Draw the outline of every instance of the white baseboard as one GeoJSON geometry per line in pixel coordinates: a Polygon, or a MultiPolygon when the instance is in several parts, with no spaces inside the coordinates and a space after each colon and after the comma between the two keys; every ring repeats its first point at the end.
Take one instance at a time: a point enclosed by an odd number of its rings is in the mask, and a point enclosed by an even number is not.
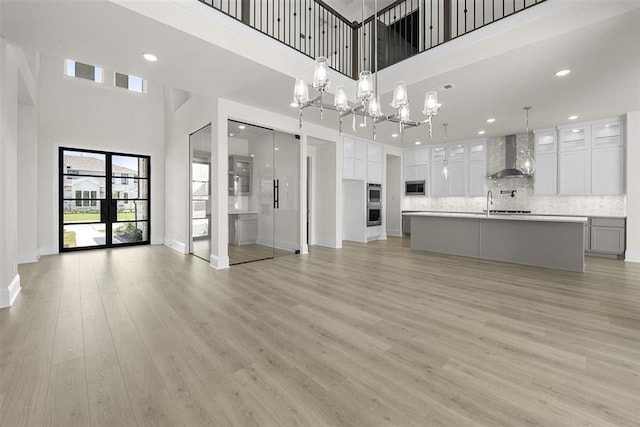
{"type": "Polygon", "coordinates": [[[300,254],[304,255],[308,255],[309,251],[308,252],[309,246],[308,244],[303,244],[301,250],[300,254]]]}
{"type": "Polygon", "coordinates": [[[402,237],[402,230],[400,229],[387,229],[387,236],[400,237],[402,237]]]}
{"type": "Polygon", "coordinates": [[[223,269],[227,269],[230,267],[229,264],[229,257],[227,256],[223,257],[219,257],[214,255],[210,255],[210,266],[218,270],[223,269]]]}
{"type": "Polygon", "coordinates": [[[625,253],[625,261],[632,262],[640,262],[640,250],[627,250],[625,253]]]}
{"type": "Polygon", "coordinates": [[[317,241],[317,245],[320,246],[331,248],[338,249],[342,247],[342,242],[331,239],[326,239],[318,238],[317,241]]]}
{"type": "Polygon", "coordinates": [[[28,251],[18,252],[17,257],[17,263],[20,264],[31,263],[38,262],[40,257],[40,252],[41,251],[38,250],[34,251],[28,251]]]}
{"type": "Polygon", "coordinates": [[[0,291],[0,308],[4,308],[9,307],[14,303],[17,296],[21,290],[20,281],[20,275],[16,274],[12,281],[6,290],[0,291]]]}
{"type": "Polygon", "coordinates": [[[182,242],[176,241],[176,240],[165,237],[164,241],[164,245],[182,254],[187,254],[186,244],[182,242]]]}
{"type": "Polygon", "coordinates": [[[39,256],[50,255],[58,254],[59,252],[58,248],[54,247],[41,247],[39,251],[39,256]]]}

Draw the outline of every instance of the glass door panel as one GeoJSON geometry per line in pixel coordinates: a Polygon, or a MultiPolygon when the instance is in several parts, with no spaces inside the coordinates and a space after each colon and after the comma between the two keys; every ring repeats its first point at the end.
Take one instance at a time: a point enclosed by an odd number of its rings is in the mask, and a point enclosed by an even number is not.
{"type": "Polygon", "coordinates": [[[190,165],[191,185],[190,210],[191,214],[190,227],[190,253],[209,262],[211,253],[211,203],[210,199],[211,189],[210,179],[211,175],[211,167],[210,163],[211,153],[211,124],[190,135],[190,141],[191,161],[190,165]]]}
{"type": "Polygon", "coordinates": [[[275,212],[275,256],[281,256],[299,253],[300,245],[300,142],[295,135],[278,131],[275,131],[275,144],[274,151],[275,177],[277,184],[277,200],[275,212]]]}
{"type": "Polygon", "coordinates": [[[74,149],[60,148],[60,251],[88,248],[109,247],[122,244],[149,243],[149,157],[74,149]]]}
{"type": "Polygon", "coordinates": [[[230,136],[228,140],[229,168],[229,177],[235,181],[230,183],[228,199],[229,243],[229,260],[231,265],[273,258],[275,249],[274,238],[274,196],[277,190],[274,174],[274,130],[229,120],[228,127],[230,136]],[[245,177],[245,182],[236,190],[235,182],[245,177]]]}

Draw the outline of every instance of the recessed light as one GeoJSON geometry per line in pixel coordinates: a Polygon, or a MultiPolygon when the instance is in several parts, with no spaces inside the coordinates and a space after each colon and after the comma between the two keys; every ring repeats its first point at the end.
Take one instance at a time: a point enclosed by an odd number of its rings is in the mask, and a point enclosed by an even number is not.
{"type": "Polygon", "coordinates": [[[487,132],[485,130],[481,130],[477,132],[479,133],[477,134],[483,135],[487,132]]]}
{"type": "Polygon", "coordinates": [[[493,123],[497,120],[494,118],[489,118],[485,121],[488,123],[493,123]]]}
{"type": "Polygon", "coordinates": [[[365,127],[365,123],[363,122],[362,122],[358,125],[361,127],[365,127]]]}
{"type": "Polygon", "coordinates": [[[421,141],[417,141],[416,140],[415,145],[421,145],[421,141]]]}
{"type": "Polygon", "coordinates": [[[280,149],[277,147],[275,147],[274,150],[277,151],[280,149]]]}
{"type": "Polygon", "coordinates": [[[562,70],[558,71],[554,74],[557,75],[555,76],[562,77],[566,76],[571,73],[571,70],[569,69],[564,69],[562,70]]]}
{"type": "Polygon", "coordinates": [[[289,105],[292,107],[298,107],[298,103],[297,102],[293,102],[289,105]]]}
{"type": "Polygon", "coordinates": [[[148,61],[152,62],[156,62],[158,59],[159,58],[155,55],[151,53],[143,53],[143,58],[148,61]]]}
{"type": "Polygon", "coordinates": [[[442,107],[442,103],[438,103],[437,106],[437,108],[441,108],[442,107]]]}
{"type": "Polygon", "coordinates": [[[255,157],[255,155],[253,154],[251,154],[250,157],[255,157]]]}
{"type": "Polygon", "coordinates": [[[229,136],[232,137],[234,136],[234,133],[229,133],[229,136]]]}
{"type": "Polygon", "coordinates": [[[240,125],[238,126],[240,130],[242,130],[246,129],[246,126],[244,125],[240,125]]]}
{"type": "Polygon", "coordinates": [[[570,120],[574,120],[578,119],[579,116],[577,115],[570,115],[572,116],[568,116],[569,121],[570,120]]]}
{"type": "Polygon", "coordinates": [[[572,132],[575,133],[576,133],[580,132],[580,129],[572,129],[572,132]]]}
{"type": "Polygon", "coordinates": [[[399,134],[395,133],[391,135],[393,137],[391,138],[396,138],[398,135],[399,134]]]}

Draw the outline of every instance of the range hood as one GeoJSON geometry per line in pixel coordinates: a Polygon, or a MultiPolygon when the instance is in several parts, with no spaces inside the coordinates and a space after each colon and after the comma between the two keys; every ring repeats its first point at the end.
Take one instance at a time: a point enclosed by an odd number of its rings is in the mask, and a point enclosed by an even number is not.
{"type": "Polygon", "coordinates": [[[517,178],[532,178],[532,175],[526,173],[516,168],[517,150],[516,135],[507,135],[505,139],[505,168],[489,176],[490,179],[517,178]]]}

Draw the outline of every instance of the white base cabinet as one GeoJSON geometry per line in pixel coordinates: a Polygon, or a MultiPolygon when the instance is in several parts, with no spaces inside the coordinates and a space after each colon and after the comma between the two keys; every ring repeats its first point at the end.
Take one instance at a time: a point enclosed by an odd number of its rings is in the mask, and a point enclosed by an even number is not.
{"type": "Polygon", "coordinates": [[[257,233],[258,229],[257,222],[257,213],[233,213],[229,215],[229,242],[233,245],[237,246],[256,243],[257,239],[257,233]]]}

